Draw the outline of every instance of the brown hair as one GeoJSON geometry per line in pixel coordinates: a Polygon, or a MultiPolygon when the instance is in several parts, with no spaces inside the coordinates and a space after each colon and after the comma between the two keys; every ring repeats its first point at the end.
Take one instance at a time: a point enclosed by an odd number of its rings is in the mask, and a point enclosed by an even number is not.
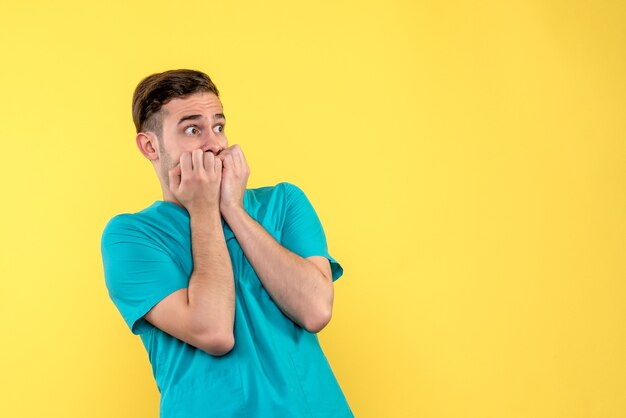
{"type": "Polygon", "coordinates": [[[133,95],[132,104],[132,114],[137,133],[144,131],[151,131],[155,133],[160,141],[162,134],[162,117],[160,109],[171,100],[175,98],[182,98],[198,92],[210,92],[219,97],[219,92],[215,85],[205,73],[196,70],[178,69],[153,74],[143,79],[137,86],[133,95]]]}

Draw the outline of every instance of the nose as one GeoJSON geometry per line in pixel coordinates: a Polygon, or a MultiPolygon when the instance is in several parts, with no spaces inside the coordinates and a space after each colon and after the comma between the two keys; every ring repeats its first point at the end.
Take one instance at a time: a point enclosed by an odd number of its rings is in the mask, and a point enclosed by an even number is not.
{"type": "Polygon", "coordinates": [[[209,151],[213,153],[214,155],[218,155],[223,149],[223,147],[216,143],[211,143],[206,145],[202,148],[204,153],[209,151]]]}
{"type": "Polygon", "coordinates": [[[205,143],[202,149],[204,152],[211,151],[214,155],[218,155],[225,147],[223,145],[221,140],[215,135],[208,135],[205,139],[205,143]]]}

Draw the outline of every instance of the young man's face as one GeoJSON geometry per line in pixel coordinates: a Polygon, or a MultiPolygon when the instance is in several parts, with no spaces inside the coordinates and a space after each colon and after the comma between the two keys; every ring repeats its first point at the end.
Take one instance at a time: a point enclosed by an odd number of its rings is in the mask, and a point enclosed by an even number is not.
{"type": "Polygon", "coordinates": [[[208,92],[201,92],[182,98],[173,99],[161,108],[162,116],[162,134],[160,156],[160,169],[166,181],[168,181],[168,171],[179,163],[181,154],[199,148],[206,152],[212,152],[216,155],[222,150],[228,147],[227,138],[224,130],[226,122],[221,102],[215,94],[208,92]]]}

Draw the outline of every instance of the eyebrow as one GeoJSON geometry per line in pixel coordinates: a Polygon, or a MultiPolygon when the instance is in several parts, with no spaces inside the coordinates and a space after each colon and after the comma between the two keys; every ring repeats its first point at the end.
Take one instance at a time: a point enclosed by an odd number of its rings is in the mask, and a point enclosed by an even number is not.
{"type": "MultiPolygon", "coordinates": [[[[192,115],[187,115],[182,117],[177,124],[178,125],[179,125],[185,121],[190,120],[197,120],[203,118],[203,116],[199,114],[196,114],[192,115]]],[[[224,114],[222,113],[217,113],[213,115],[214,120],[215,119],[221,119],[225,120],[226,119],[224,114]]]]}

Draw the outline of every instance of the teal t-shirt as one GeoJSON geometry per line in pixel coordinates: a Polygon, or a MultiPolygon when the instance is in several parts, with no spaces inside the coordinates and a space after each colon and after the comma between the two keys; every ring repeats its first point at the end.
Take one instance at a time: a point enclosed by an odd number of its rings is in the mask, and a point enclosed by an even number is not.
{"type": "MultiPolygon", "coordinates": [[[[157,201],[138,213],[117,215],[110,219],[103,232],[101,243],[105,280],[109,295],[133,334],[139,334],[147,351],[159,392],[161,393],[160,418],[297,417],[333,418],[354,417],[319,343],[317,336],[296,324],[283,314],[267,292],[242,250],[232,231],[222,217],[224,235],[233,266],[236,297],[234,330],[235,344],[233,349],[224,356],[213,356],[170,335],[151,325],[143,316],[161,300],[176,290],[187,287],[193,268],[189,215],[185,209],[171,202],[157,201]]],[[[282,182],[276,185],[246,190],[243,203],[248,214],[258,222],[284,247],[303,257],[315,255],[324,256],[330,260],[333,282],[343,274],[343,267],[329,254],[323,228],[313,207],[303,191],[294,184],[282,182]]]]}

